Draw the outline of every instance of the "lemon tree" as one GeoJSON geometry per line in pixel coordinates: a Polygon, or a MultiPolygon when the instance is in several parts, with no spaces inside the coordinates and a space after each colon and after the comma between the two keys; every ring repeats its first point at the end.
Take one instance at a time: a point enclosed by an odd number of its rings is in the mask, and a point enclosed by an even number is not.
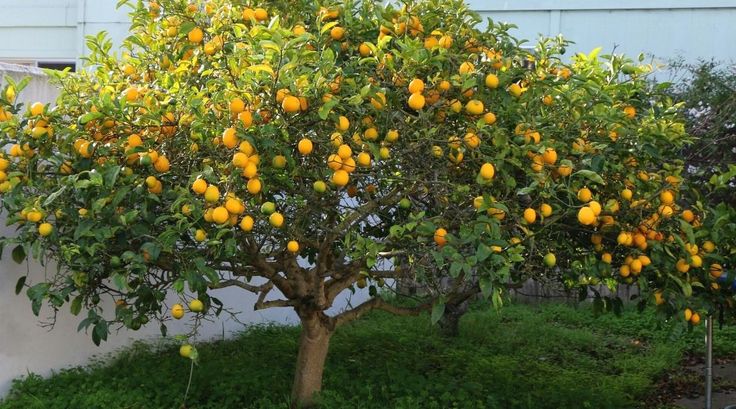
{"type": "MultiPolygon", "coordinates": [[[[478,293],[500,306],[510,287],[530,277],[552,276],[572,288],[594,284],[639,283],[646,302],[657,303],[664,316],[676,314],[693,325],[717,302],[729,297],[714,278],[720,277],[726,253],[711,236],[733,224],[733,209],[725,205],[717,219],[686,179],[678,151],[688,140],[676,104],[645,80],[650,67],[598,50],[563,60],[564,38],[541,40],[532,51],[508,34],[509,25],[482,20],[460,1],[426,0],[384,5],[372,2],[210,0],[130,2],[132,26],[119,56],[104,34],[89,38],[86,71],[52,74],[62,90],[56,106],[16,104],[15,96],[25,85],[8,80],[0,100],[0,136],[8,151],[0,161],[0,188],[3,210],[18,235],[2,240],[18,263],[29,257],[60,266],[42,282],[18,281],[17,291],[25,289],[37,314],[45,303],[58,310],[68,303],[72,314],[86,313],[80,325],[99,343],[116,324],[136,330],[149,322],[192,317],[194,322],[224,309],[214,290],[233,286],[258,295],[254,308],[287,307],[297,312],[303,326],[292,393],[294,402],[309,404],[319,390],[330,337],[339,327],[376,308],[403,315],[429,310],[434,321],[478,293]],[[394,279],[422,284],[420,299],[408,307],[387,302],[382,294],[392,291],[394,279]],[[369,300],[332,315],[326,313],[341,294],[367,287],[369,300]],[[168,307],[164,300],[173,291],[182,301],[168,307]]],[[[196,348],[185,343],[180,355],[196,359],[196,348]]],[[[599,298],[597,305],[615,308],[621,301],[599,298]]]]}

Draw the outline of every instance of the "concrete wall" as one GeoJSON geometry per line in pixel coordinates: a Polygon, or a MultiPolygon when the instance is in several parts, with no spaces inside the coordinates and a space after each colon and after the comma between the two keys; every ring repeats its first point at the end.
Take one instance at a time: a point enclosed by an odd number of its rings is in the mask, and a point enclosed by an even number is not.
{"type": "Polygon", "coordinates": [[[701,58],[729,61],[736,60],[736,42],[731,41],[736,35],[736,0],[551,0],[500,1],[478,0],[468,0],[468,4],[485,18],[516,24],[518,28],[511,31],[516,37],[528,39],[533,44],[539,36],[555,36],[559,34],[575,42],[568,50],[567,55],[579,52],[589,52],[598,46],[606,52],[614,51],[635,57],[642,52],[652,55],[661,61],[681,56],[691,63],[701,58]]]}
{"type": "MultiPolygon", "coordinates": [[[[34,262],[19,265],[12,261],[10,248],[5,248],[0,261],[0,351],[0,397],[9,389],[12,379],[31,372],[47,375],[54,369],[83,364],[92,356],[106,353],[127,345],[136,339],[156,339],[160,337],[158,323],[153,322],[136,332],[125,330],[110,335],[107,341],[97,348],[92,342],[89,334],[79,333],[76,329],[84,313],[76,317],[70,314],[68,305],[64,306],[57,316],[56,324],[52,330],[44,325],[51,321],[52,310],[44,308],[38,318],[33,315],[30,302],[24,292],[16,296],[14,292],[17,279],[28,274],[27,284],[36,283],[43,279],[45,272],[55,272],[55,266],[43,266],[34,262]]],[[[199,331],[200,339],[210,339],[228,335],[243,329],[243,324],[270,322],[297,324],[298,319],[291,309],[281,308],[253,311],[257,296],[236,288],[214,290],[211,294],[221,300],[236,316],[225,314],[211,322],[205,322],[199,331]]],[[[22,67],[0,63],[0,90],[4,76],[9,75],[16,80],[29,76],[33,79],[28,87],[18,95],[18,100],[25,103],[38,101],[53,102],[59,91],[49,84],[41,70],[29,67],[22,67]]],[[[336,301],[329,313],[334,314],[346,308],[349,303],[356,305],[367,299],[367,291],[362,291],[351,297],[347,290],[336,301]]],[[[169,335],[188,333],[188,321],[167,321],[169,335]]],[[[4,217],[0,217],[0,236],[13,236],[13,229],[5,226],[4,217]]],[[[112,316],[113,306],[108,304],[105,316],[112,316]]],[[[268,299],[275,299],[279,295],[275,291],[268,299]]],[[[175,302],[176,297],[170,297],[169,306],[175,302]]]]}
{"type": "Polygon", "coordinates": [[[129,10],[126,6],[116,10],[117,0],[0,0],[0,44],[0,60],[8,62],[62,61],[67,62],[77,61],[86,52],[85,37],[106,30],[117,45],[127,34],[129,22],[127,14],[129,10]]]}

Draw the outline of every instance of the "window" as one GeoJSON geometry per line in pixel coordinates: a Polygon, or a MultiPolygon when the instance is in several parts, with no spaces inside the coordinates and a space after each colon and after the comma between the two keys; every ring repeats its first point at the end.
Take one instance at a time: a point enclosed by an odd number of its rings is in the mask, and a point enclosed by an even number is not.
{"type": "Polygon", "coordinates": [[[6,60],[0,59],[0,62],[25,66],[35,67],[48,69],[59,70],[63,70],[69,67],[72,71],[76,71],[76,63],[67,61],[45,61],[23,60],[6,60]]]}
{"type": "Polygon", "coordinates": [[[70,67],[70,71],[75,72],[76,64],[72,62],[42,62],[38,61],[37,64],[38,68],[43,68],[57,70],[63,70],[70,67]]]}

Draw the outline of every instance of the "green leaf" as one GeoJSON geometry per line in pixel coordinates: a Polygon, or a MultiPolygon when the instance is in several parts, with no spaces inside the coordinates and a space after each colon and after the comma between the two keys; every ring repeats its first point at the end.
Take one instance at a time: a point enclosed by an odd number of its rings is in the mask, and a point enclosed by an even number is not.
{"type": "Polygon", "coordinates": [[[337,105],[338,103],[337,99],[332,99],[320,107],[319,111],[318,112],[319,117],[323,120],[326,120],[333,107],[337,105]]]}
{"type": "Polygon", "coordinates": [[[27,278],[27,276],[21,276],[17,281],[15,288],[15,294],[18,295],[22,290],[26,282],[27,278]]]}
{"type": "Polygon", "coordinates": [[[493,290],[493,286],[492,281],[489,277],[481,277],[479,280],[479,284],[481,291],[482,294],[484,298],[488,298],[491,294],[493,290]]]}
{"type": "Polygon", "coordinates": [[[603,185],[607,184],[605,182],[600,175],[595,172],[594,172],[590,170],[585,169],[577,171],[573,175],[573,176],[578,175],[582,176],[594,182],[603,185]]]}
{"type": "Polygon", "coordinates": [[[436,324],[442,317],[444,315],[445,309],[445,305],[443,301],[438,301],[438,302],[434,304],[431,313],[431,320],[432,324],[436,324]]]}
{"type": "Polygon", "coordinates": [[[111,166],[107,167],[103,170],[103,174],[104,184],[108,186],[114,186],[121,169],[121,166],[117,165],[115,166],[111,166]]]}
{"type": "Polygon", "coordinates": [[[71,314],[76,315],[74,316],[78,315],[81,310],[82,306],[82,295],[75,297],[72,301],[70,305],[70,310],[71,314]]]}
{"type": "Polygon", "coordinates": [[[94,120],[101,118],[105,115],[104,114],[100,112],[91,112],[81,116],[79,119],[79,123],[82,125],[85,125],[91,121],[94,120]]]}
{"type": "Polygon", "coordinates": [[[43,206],[46,207],[50,205],[52,203],[60,196],[65,192],[67,188],[66,186],[62,186],[61,188],[54,192],[49,195],[43,203],[43,206]]]}
{"type": "Polygon", "coordinates": [[[679,220],[681,227],[681,228],[686,234],[689,243],[696,243],[693,230],[691,224],[683,219],[679,220]]]}
{"type": "Polygon", "coordinates": [[[479,263],[480,262],[481,262],[488,258],[492,253],[490,247],[482,243],[480,243],[477,248],[476,253],[476,257],[479,263]]]}
{"type": "Polygon", "coordinates": [[[458,277],[458,276],[461,271],[463,267],[463,263],[457,261],[453,261],[455,262],[452,262],[449,271],[450,275],[454,278],[458,277]]]}
{"type": "Polygon", "coordinates": [[[22,245],[18,245],[13,249],[11,254],[12,258],[17,264],[21,264],[25,259],[26,257],[26,253],[24,248],[22,245]]]}
{"type": "Polygon", "coordinates": [[[43,282],[35,285],[29,288],[26,293],[29,298],[34,301],[41,301],[47,294],[51,284],[43,282]]]}
{"type": "Polygon", "coordinates": [[[158,244],[151,242],[146,242],[141,246],[141,250],[147,252],[152,260],[157,260],[160,254],[161,250],[160,246],[158,244]]]}
{"type": "Polygon", "coordinates": [[[113,282],[118,290],[123,290],[128,288],[128,284],[125,275],[118,273],[114,273],[111,278],[113,282]]]}

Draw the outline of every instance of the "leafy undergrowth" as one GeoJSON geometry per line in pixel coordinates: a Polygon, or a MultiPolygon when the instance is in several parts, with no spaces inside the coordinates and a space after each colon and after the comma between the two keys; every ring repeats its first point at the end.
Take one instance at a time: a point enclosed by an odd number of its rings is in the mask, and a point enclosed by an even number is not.
{"type": "MultiPolygon", "coordinates": [[[[540,306],[512,305],[498,312],[479,306],[463,318],[460,337],[450,340],[440,337],[427,318],[397,317],[377,312],[339,331],[334,335],[325,373],[325,385],[321,400],[321,408],[469,408],[641,408],[662,375],[677,368],[686,351],[698,352],[702,342],[702,328],[678,336],[670,326],[662,326],[651,312],[625,311],[622,317],[606,315],[595,318],[589,308],[549,304],[540,306]]],[[[98,408],[182,408],[190,364],[179,356],[175,344],[137,344],[105,361],[82,368],[64,370],[47,379],[32,375],[16,382],[8,398],[0,404],[0,409],[67,407],[98,408]]],[[[233,339],[198,346],[201,362],[196,366],[185,408],[286,408],[299,332],[295,327],[255,326],[233,339]]],[[[716,354],[736,353],[736,331],[729,328],[719,332],[716,354]]]]}

